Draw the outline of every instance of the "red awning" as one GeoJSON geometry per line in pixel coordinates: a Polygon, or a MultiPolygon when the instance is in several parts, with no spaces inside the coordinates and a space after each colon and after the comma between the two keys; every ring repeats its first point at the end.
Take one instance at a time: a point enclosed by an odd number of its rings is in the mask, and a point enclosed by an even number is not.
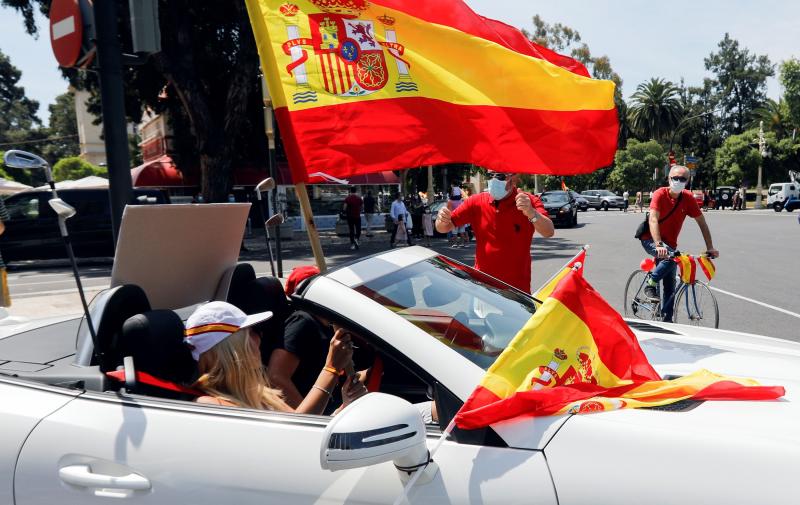
{"type": "Polygon", "coordinates": [[[172,187],[195,186],[197,181],[189,180],[184,177],[182,172],[176,167],[172,159],[167,154],[159,158],[145,163],[131,170],[132,185],[135,187],[172,187]]]}

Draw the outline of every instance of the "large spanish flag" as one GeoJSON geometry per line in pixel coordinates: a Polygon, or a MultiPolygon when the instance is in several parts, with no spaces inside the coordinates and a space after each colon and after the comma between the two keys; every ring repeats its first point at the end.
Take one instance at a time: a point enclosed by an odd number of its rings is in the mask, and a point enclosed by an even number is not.
{"type": "Polygon", "coordinates": [[[585,280],[579,271],[573,270],[562,279],[556,288],[493,364],[479,385],[456,416],[456,424],[462,429],[474,429],[519,416],[535,416],[565,414],[580,414],[608,410],[665,405],[684,399],[711,400],[762,400],[779,398],[786,393],[781,386],[761,386],[755,380],[722,376],[703,370],[672,380],[663,380],[649,363],[632,332],[622,319],[585,280]]]}
{"type": "Polygon", "coordinates": [[[517,29],[480,16],[459,0],[245,0],[295,181],[307,180],[309,174],[322,173],[335,177],[452,162],[472,163],[499,171],[559,174],[586,173],[611,164],[616,149],[618,125],[613,82],[591,79],[582,63],[532,43],[517,29]]]}

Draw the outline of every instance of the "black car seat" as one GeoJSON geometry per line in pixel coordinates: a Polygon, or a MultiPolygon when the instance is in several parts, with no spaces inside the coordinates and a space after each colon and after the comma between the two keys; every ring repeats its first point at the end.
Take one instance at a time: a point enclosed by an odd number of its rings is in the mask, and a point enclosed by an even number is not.
{"type": "Polygon", "coordinates": [[[153,310],[131,317],[124,322],[120,336],[118,353],[123,357],[119,364],[123,366],[123,370],[107,373],[110,377],[127,382],[126,386],[129,391],[155,396],[179,399],[187,399],[202,394],[188,387],[198,378],[197,364],[191,355],[191,351],[184,343],[184,324],[175,312],[168,310],[153,310]],[[127,356],[133,359],[125,363],[127,356]],[[132,365],[133,370],[126,370],[132,365]]]}
{"type": "Polygon", "coordinates": [[[143,289],[137,285],[129,284],[113,288],[105,297],[99,318],[93,321],[97,328],[96,337],[96,345],[94,351],[94,364],[98,365],[102,372],[114,370],[122,361],[123,356],[119,351],[119,340],[124,322],[132,316],[146,312],[151,309],[148,299],[143,289]]]}

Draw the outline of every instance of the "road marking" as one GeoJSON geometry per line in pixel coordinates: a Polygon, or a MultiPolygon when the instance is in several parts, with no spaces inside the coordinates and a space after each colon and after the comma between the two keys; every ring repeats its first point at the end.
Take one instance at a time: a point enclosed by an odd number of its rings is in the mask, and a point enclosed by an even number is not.
{"type": "Polygon", "coordinates": [[[69,17],[57,22],[52,25],[52,37],[53,41],[54,41],[71,34],[76,31],[75,22],[75,16],[71,16],[69,17]]]}
{"type": "Polygon", "coordinates": [[[798,318],[800,318],[800,314],[778,307],[762,302],[733,293],[715,287],[709,286],[709,288],[720,293],[724,294],[750,302],[782,313],[798,318]]]}
{"type": "MultiPolygon", "coordinates": [[[[19,289],[27,286],[31,286],[47,284],[54,284],[70,282],[75,283],[75,278],[71,275],[70,277],[62,279],[38,282],[22,282],[13,284],[9,283],[11,288],[19,289]]],[[[89,282],[102,282],[107,285],[110,281],[110,278],[90,278],[92,279],[81,278],[82,283],[85,284],[89,282]]]]}

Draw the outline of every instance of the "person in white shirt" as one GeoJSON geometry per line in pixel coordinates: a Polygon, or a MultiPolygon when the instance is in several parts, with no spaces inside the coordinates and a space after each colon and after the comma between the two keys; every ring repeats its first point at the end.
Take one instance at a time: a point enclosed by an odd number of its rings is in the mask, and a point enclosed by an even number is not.
{"type": "Polygon", "coordinates": [[[393,221],[393,225],[390,240],[390,247],[394,246],[401,223],[405,229],[406,240],[408,245],[412,245],[410,229],[408,229],[408,225],[411,221],[410,216],[402,199],[402,194],[398,193],[391,206],[390,215],[393,221]]]}
{"type": "Polygon", "coordinates": [[[624,200],[623,205],[624,205],[623,209],[624,213],[628,211],[629,201],[629,193],[626,189],[622,195],[624,200]]]}

